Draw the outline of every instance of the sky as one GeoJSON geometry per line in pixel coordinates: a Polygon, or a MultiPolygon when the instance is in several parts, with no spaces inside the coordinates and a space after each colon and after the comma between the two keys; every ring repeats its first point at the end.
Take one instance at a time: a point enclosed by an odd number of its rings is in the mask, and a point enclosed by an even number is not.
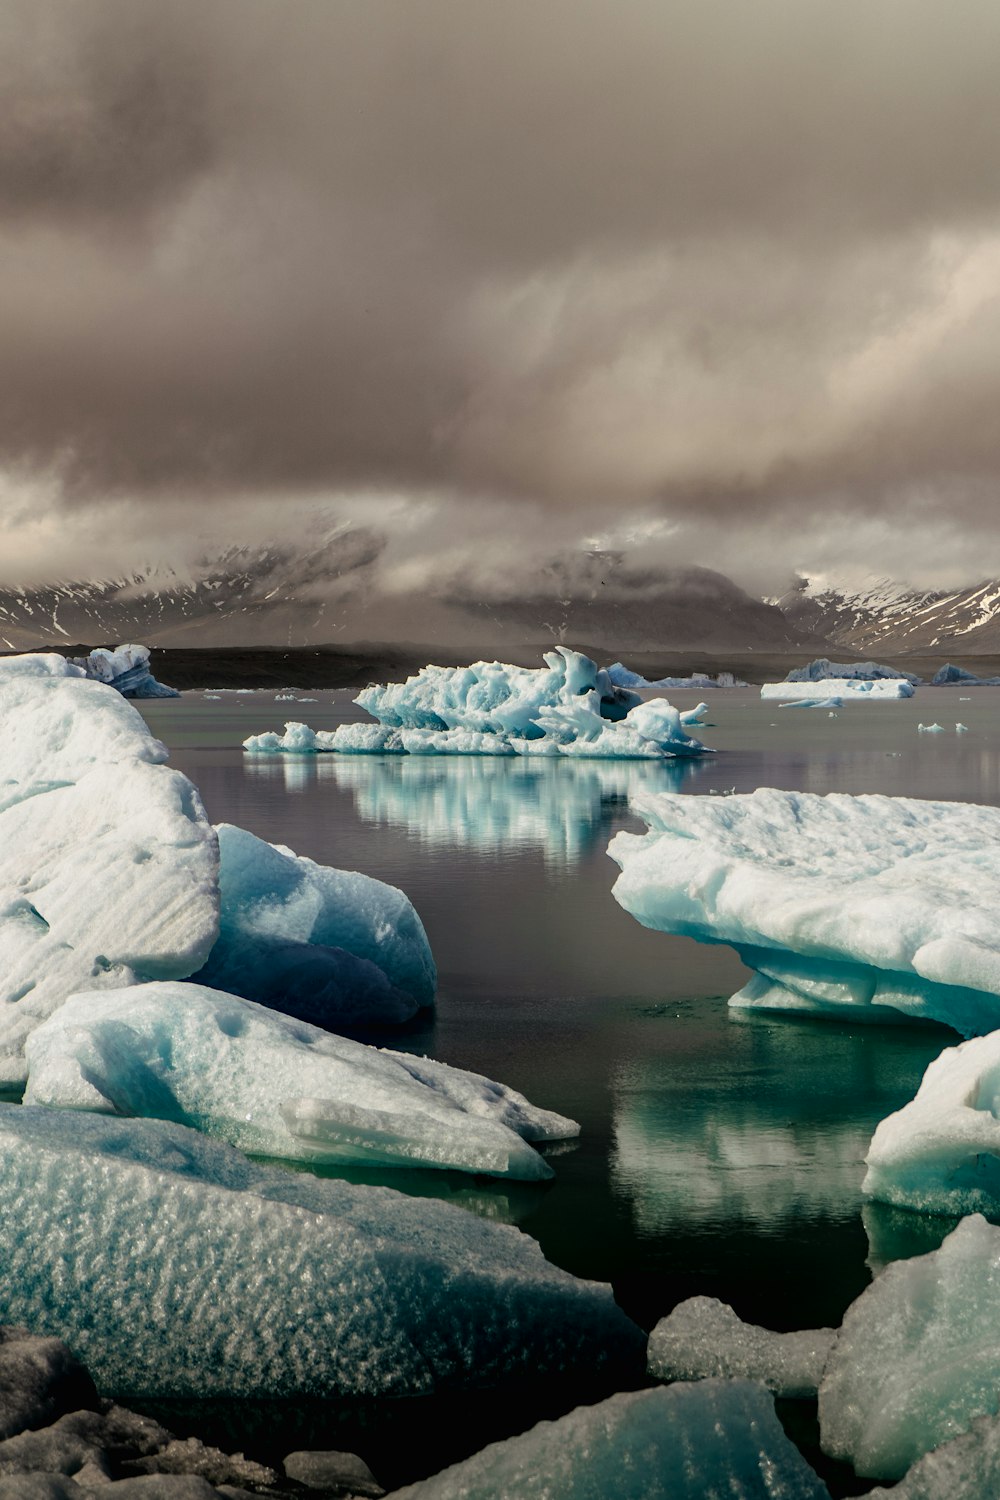
{"type": "Polygon", "coordinates": [[[185,570],[233,545],[334,546],[375,572],[380,588],[516,596],[545,567],[607,548],[638,570],[689,563],[720,569],[754,592],[780,593],[796,571],[853,577],[873,570],[923,586],[949,586],[1000,573],[1000,90],[1000,5],[986,0],[398,0],[0,0],[0,517],[0,578],[39,581],[153,565],[185,570]]]}

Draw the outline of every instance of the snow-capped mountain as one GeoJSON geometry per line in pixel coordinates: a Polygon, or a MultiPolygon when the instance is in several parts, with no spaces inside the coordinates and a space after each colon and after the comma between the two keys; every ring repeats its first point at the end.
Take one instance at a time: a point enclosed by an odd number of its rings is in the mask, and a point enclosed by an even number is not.
{"type": "Polygon", "coordinates": [[[851,586],[818,576],[801,580],[783,596],[773,600],[797,630],[813,633],[860,652],[878,651],[888,654],[959,649],[964,653],[995,653],[1000,651],[1000,581],[990,580],[957,590],[917,590],[885,578],[871,577],[851,586]]]}

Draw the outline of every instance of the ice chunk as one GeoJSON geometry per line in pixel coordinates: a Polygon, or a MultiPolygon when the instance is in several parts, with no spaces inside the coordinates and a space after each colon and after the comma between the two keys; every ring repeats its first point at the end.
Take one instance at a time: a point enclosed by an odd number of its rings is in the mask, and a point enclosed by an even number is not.
{"type": "Polygon", "coordinates": [[[814,1397],[838,1332],[827,1328],[780,1334],[742,1321],[728,1304],[702,1295],[683,1302],[657,1324],[649,1338],[648,1371],[656,1379],[671,1381],[697,1380],[706,1377],[733,1377],[760,1382],[776,1395],[790,1397],[814,1397]]]}
{"type": "Polygon", "coordinates": [[[364,1021],[393,1023],[405,1020],[434,1001],[436,969],[424,928],[409,899],[399,889],[360,873],[325,867],[282,846],[272,845],[239,828],[224,823],[218,827],[221,905],[219,938],[196,980],[201,983],[231,992],[322,1025],[364,1021]]]}
{"type": "Polygon", "coordinates": [[[968,732],[968,726],[960,722],[955,722],[955,729],[956,733],[963,733],[968,732]]]}
{"type": "Polygon", "coordinates": [[[203,963],[218,933],[217,842],[193,785],[183,776],[161,765],[167,754],[135,710],[110,688],[76,678],[17,676],[0,680],[0,1080],[24,1079],[23,1039],[75,990],[119,988],[144,979],[183,977],[203,963]]]}
{"type": "Polygon", "coordinates": [[[546,1263],[535,1240],[437,1202],[253,1164],[238,1152],[178,1125],[19,1106],[0,1106],[0,1139],[5,1170],[0,1175],[0,1317],[48,1334],[59,1330],[105,1391],[136,1395],[415,1395],[446,1387],[491,1385],[570,1370],[589,1372],[621,1363],[623,1378],[635,1378],[646,1338],[615,1306],[609,1287],[578,1280],[546,1263]]]}
{"type": "Polygon", "coordinates": [[[693,689],[747,687],[747,683],[740,680],[731,672],[721,671],[714,677],[710,674],[694,673],[689,676],[669,676],[656,680],[650,680],[616,662],[606,669],[608,677],[616,687],[631,689],[668,689],[689,688],[693,689]]]}
{"type": "Polygon", "coordinates": [[[838,697],[828,697],[826,698],[807,698],[781,703],[780,707],[786,709],[809,708],[816,708],[835,709],[843,706],[843,700],[838,697]]]}
{"type": "Polygon", "coordinates": [[[920,1456],[969,1428],[975,1417],[996,1414],[1000,1403],[1000,1307],[994,1290],[1000,1271],[1000,1231],[975,1214],[963,1220],[935,1252],[889,1265],[848,1309],[818,1396],[823,1450],[852,1463],[859,1474],[882,1479],[899,1479],[920,1456]]]}
{"type": "Polygon", "coordinates": [[[772,1399],[761,1387],[740,1381],[706,1381],[616,1395],[595,1406],[578,1408],[556,1422],[543,1422],[524,1434],[490,1446],[436,1476],[395,1492],[390,1500],[495,1500],[499,1497],[556,1497],[560,1500],[701,1500],[713,1495],[742,1500],[828,1500],[828,1491],[785,1435],[774,1411],[772,1399]]]}
{"type": "Polygon", "coordinates": [[[943,1051],[928,1067],[914,1100],[879,1123],[869,1149],[863,1191],[870,1197],[901,1206],[933,1213],[962,1214],[976,1211],[995,1214],[1000,1208],[1000,1031],[943,1051]]]}
{"type": "Polygon", "coordinates": [[[251,754],[274,753],[315,753],[334,750],[333,731],[315,731],[305,724],[297,721],[286,721],[283,735],[278,736],[274,731],[248,737],[243,743],[244,749],[251,754]]]}
{"type": "Polygon", "coordinates": [[[832,679],[870,681],[903,679],[913,685],[920,684],[922,679],[916,674],[901,671],[886,665],[870,661],[851,663],[836,663],[827,658],[817,658],[804,667],[791,670],[787,675],[787,682],[814,682],[832,679]]]}
{"type": "Polygon", "coordinates": [[[61,678],[86,676],[82,668],[73,664],[58,653],[43,653],[39,652],[20,655],[8,655],[0,656],[0,682],[10,676],[53,677],[61,678]]]}
{"type": "Polygon", "coordinates": [[[760,789],[751,794],[709,798],[667,793],[637,795],[631,807],[650,824],[645,836],[619,832],[608,849],[622,870],[613,891],[620,904],[647,927],[733,944],[750,966],[798,992],[803,1002],[889,1005],[912,1015],[941,1020],[967,1034],[995,1029],[1000,1019],[1000,939],[994,915],[1000,903],[1000,809],[872,795],[816,794],[760,789]]]}
{"type": "Polygon", "coordinates": [[[576,1122],[536,1108],[516,1092],[486,1078],[427,1059],[361,1045],[221,992],[181,982],[144,985],[112,994],[75,996],[29,1038],[26,1103],[176,1121],[220,1138],[250,1154],[316,1163],[341,1161],[457,1169],[531,1180],[552,1176],[550,1167],[524,1142],[564,1138],[578,1134],[576,1122]]]}
{"type": "Polygon", "coordinates": [[[111,685],[125,697],[147,699],[181,696],[177,690],[160,683],[153,677],[150,667],[150,649],[144,645],[124,644],[113,649],[97,648],[84,657],[70,659],[88,678],[111,685]]]}
{"type": "Polygon", "coordinates": [[[284,1470],[288,1477],[307,1487],[328,1492],[348,1494],[352,1497],[381,1497],[386,1493],[363,1460],[352,1452],[301,1450],[288,1454],[284,1461],[284,1470]]]}
{"type": "Polygon", "coordinates": [[[1000,1494],[1000,1422],[994,1417],[984,1416],[974,1420],[967,1432],[926,1454],[913,1465],[899,1483],[888,1489],[879,1486],[868,1492],[867,1500],[992,1500],[1000,1494]]]}
{"type": "MultiPolygon", "coordinates": [[[[828,696],[841,698],[845,704],[851,702],[898,700],[913,697],[914,686],[904,678],[869,679],[849,678],[830,678],[823,680],[824,689],[828,696]]],[[[788,702],[802,699],[815,702],[817,696],[815,680],[810,679],[799,681],[788,681],[762,684],[760,692],[762,700],[788,702]]]]}
{"type": "Polygon", "coordinates": [[[935,686],[956,684],[964,686],[993,686],[1000,685],[1000,677],[980,677],[951,663],[944,665],[936,672],[931,680],[931,685],[935,686]]]}
{"type": "Polygon", "coordinates": [[[925,724],[921,722],[918,725],[918,732],[925,733],[944,733],[943,726],[936,722],[925,724]]]}

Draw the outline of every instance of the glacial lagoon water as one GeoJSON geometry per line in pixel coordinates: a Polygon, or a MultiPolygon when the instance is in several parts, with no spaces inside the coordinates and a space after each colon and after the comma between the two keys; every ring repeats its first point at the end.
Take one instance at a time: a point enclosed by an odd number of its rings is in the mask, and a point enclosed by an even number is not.
{"type": "MultiPolygon", "coordinates": [[[[725,1003],[747,974],[731,949],[645,931],[610,896],[617,869],[604,852],[613,832],[642,826],[628,812],[629,795],[642,788],[705,794],[767,786],[814,791],[876,792],[1000,804],[1000,689],[921,690],[911,701],[846,706],[837,713],[762,704],[756,689],[712,693],[705,740],[720,752],[695,763],[579,762],[470,757],[244,756],[242,739],[298,718],[319,729],[362,716],[347,692],[186,694],[180,699],[139,705],[178,767],[199,785],[211,819],[236,823],[321,862],[358,869],[404,888],[424,920],[440,970],[435,1015],[381,1040],[501,1079],[541,1105],[580,1120],[580,1140],[552,1150],[553,1182],[509,1185],[444,1173],[353,1173],[521,1225],[556,1263],[579,1275],[610,1281],[623,1308],[648,1328],[682,1298],[699,1292],[723,1298],[744,1317],[778,1329],[835,1324],[871,1278],[871,1264],[933,1248],[952,1224],[860,1204],[863,1159],[875,1124],[910,1099],[929,1060],[956,1038],[945,1028],[861,1025],[734,1013],[725,1003]],[[934,719],[946,732],[919,734],[917,725],[934,719]]],[[[671,701],[687,709],[699,695],[674,691],[671,701]]]]}

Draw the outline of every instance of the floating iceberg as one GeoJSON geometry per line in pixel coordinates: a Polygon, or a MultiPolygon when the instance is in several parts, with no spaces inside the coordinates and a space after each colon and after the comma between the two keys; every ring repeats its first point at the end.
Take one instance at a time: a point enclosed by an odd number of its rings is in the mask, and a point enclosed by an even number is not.
{"type": "Polygon", "coordinates": [[[56,671],[55,675],[0,674],[0,1080],[24,1079],[23,1041],[32,1029],[77,990],[119,988],[147,980],[184,977],[203,963],[218,934],[217,842],[194,787],[185,777],[163,765],[167,753],[132,707],[110,688],[56,671]]]}
{"type": "Polygon", "coordinates": [[[616,1395],[595,1406],[578,1408],[556,1422],[543,1422],[526,1433],[493,1445],[435,1476],[394,1492],[390,1500],[497,1500],[497,1496],[586,1500],[614,1496],[616,1500],[705,1500],[705,1496],[726,1496],[728,1500],[829,1500],[828,1491],[783,1432],[769,1395],[758,1386],[740,1381],[708,1381],[616,1395]]]}
{"type": "Polygon", "coordinates": [[[994,1030],[1000,1020],[1000,938],[995,915],[1000,903],[1000,808],[869,795],[814,794],[763,789],[723,798],[647,793],[634,798],[632,807],[650,826],[645,836],[619,832],[607,851],[622,868],[613,893],[622,906],[647,927],[733,945],[757,976],[732,1003],[762,1007],[860,1014],[876,1005],[943,1022],[968,1035],[994,1030]]]}
{"type": "Polygon", "coordinates": [[[1000,685],[1000,677],[980,677],[957,666],[949,663],[944,665],[936,672],[931,680],[932,686],[957,684],[963,686],[995,686],[1000,685]]]}
{"type": "Polygon", "coordinates": [[[916,674],[900,671],[889,666],[870,661],[854,663],[836,663],[826,658],[817,658],[804,667],[791,670],[787,675],[786,682],[816,682],[830,679],[871,681],[904,679],[913,685],[919,685],[922,679],[916,674]]]}
{"type": "Polygon", "coordinates": [[[969,1429],[976,1417],[996,1414],[1000,1403],[1000,1309],[995,1290],[1000,1271],[1000,1231],[975,1214],[965,1219],[935,1252],[888,1266],[849,1308],[827,1366],[819,1396],[820,1437],[826,1453],[851,1462],[860,1475],[884,1479],[900,1479],[919,1457],[969,1429]]]}
{"type": "Polygon", "coordinates": [[[934,722],[927,724],[920,722],[917,727],[919,733],[941,733],[945,732],[943,726],[938,723],[934,722]]]}
{"type": "Polygon", "coordinates": [[[637,695],[616,687],[591,659],[563,647],[545,654],[546,668],[533,670],[483,661],[466,668],[426,667],[404,683],[367,687],[354,702],[374,716],[379,723],[342,725],[333,731],[313,731],[306,725],[289,722],[280,736],[273,732],[249,737],[243,747],[250,754],[333,751],[354,754],[550,755],[571,757],[653,759],[702,756],[707,748],[687,733],[680,713],[661,699],[642,703],[637,695]]]}
{"type": "Polygon", "coordinates": [[[219,844],[220,929],[218,939],[202,968],[193,976],[198,983],[225,990],[333,1030],[342,1024],[403,1022],[434,1001],[436,969],[424,928],[409,899],[397,888],[360,873],[326,867],[225,823],[217,828],[219,844]]]}
{"type": "Polygon", "coordinates": [[[253,1164],[236,1151],[178,1125],[21,1106],[0,1106],[0,1320],[64,1337],[106,1393],[167,1396],[416,1395],[450,1387],[484,1387],[572,1370],[590,1373],[620,1365],[623,1378],[636,1378],[646,1338],[619,1310],[605,1285],[581,1281],[547,1263],[531,1237],[432,1201],[253,1164]]]}
{"type": "Polygon", "coordinates": [[[314,1163],[345,1162],[447,1168],[532,1180],[551,1177],[551,1168],[524,1142],[561,1139],[578,1134],[576,1122],[531,1106],[521,1095],[483,1077],[424,1058],[377,1049],[337,1037],[244,1000],[192,984],[177,982],[144,985],[113,993],[74,996],[27,1040],[28,1080],[24,1103],[171,1121],[198,1129],[253,1155],[314,1163]]]}
{"type": "Polygon", "coordinates": [[[87,657],[70,659],[75,665],[79,666],[88,678],[105,683],[113,687],[125,697],[143,699],[181,696],[178,691],[159,682],[153,677],[150,667],[150,649],[144,645],[124,644],[113,649],[99,648],[91,651],[87,657]]]}
{"type": "Polygon", "coordinates": [[[683,1302],[657,1324],[650,1336],[647,1355],[648,1371],[656,1379],[668,1381],[699,1380],[710,1376],[757,1381],[776,1395],[803,1398],[815,1396],[838,1331],[827,1328],[780,1334],[742,1321],[728,1304],[703,1295],[683,1302]]]}
{"type": "Polygon", "coordinates": [[[895,1205],[937,1214],[996,1213],[1000,1210],[1000,1031],[945,1050],[928,1066],[914,1100],[878,1124],[869,1149],[863,1191],[870,1197],[895,1205]]]}
{"type": "Polygon", "coordinates": [[[619,661],[606,668],[608,677],[616,687],[630,689],[694,689],[747,687],[747,683],[740,680],[731,672],[721,671],[714,678],[711,674],[694,673],[687,677],[666,677],[656,680],[650,680],[628,669],[619,661]]]}
{"type": "MultiPolygon", "coordinates": [[[[840,698],[843,702],[886,701],[908,698],[914,695],[914,686],[905,678],[870,679],[850,678],[831,678],[823,680],[824,690],[828,696],[840,698]]],[[[802,699],[816,702],[816,681],[811,679],[762,684],[760,691],[762,700],[786,702],[802,699]]]]}
{"type": "Polygon", "coordinates": [[[803,698],[781,703],[780,707],[786,709],[811,708],[836,709],[843,706],[843,700],[839,697],[829,697],[825,698],[803,698]]]}

